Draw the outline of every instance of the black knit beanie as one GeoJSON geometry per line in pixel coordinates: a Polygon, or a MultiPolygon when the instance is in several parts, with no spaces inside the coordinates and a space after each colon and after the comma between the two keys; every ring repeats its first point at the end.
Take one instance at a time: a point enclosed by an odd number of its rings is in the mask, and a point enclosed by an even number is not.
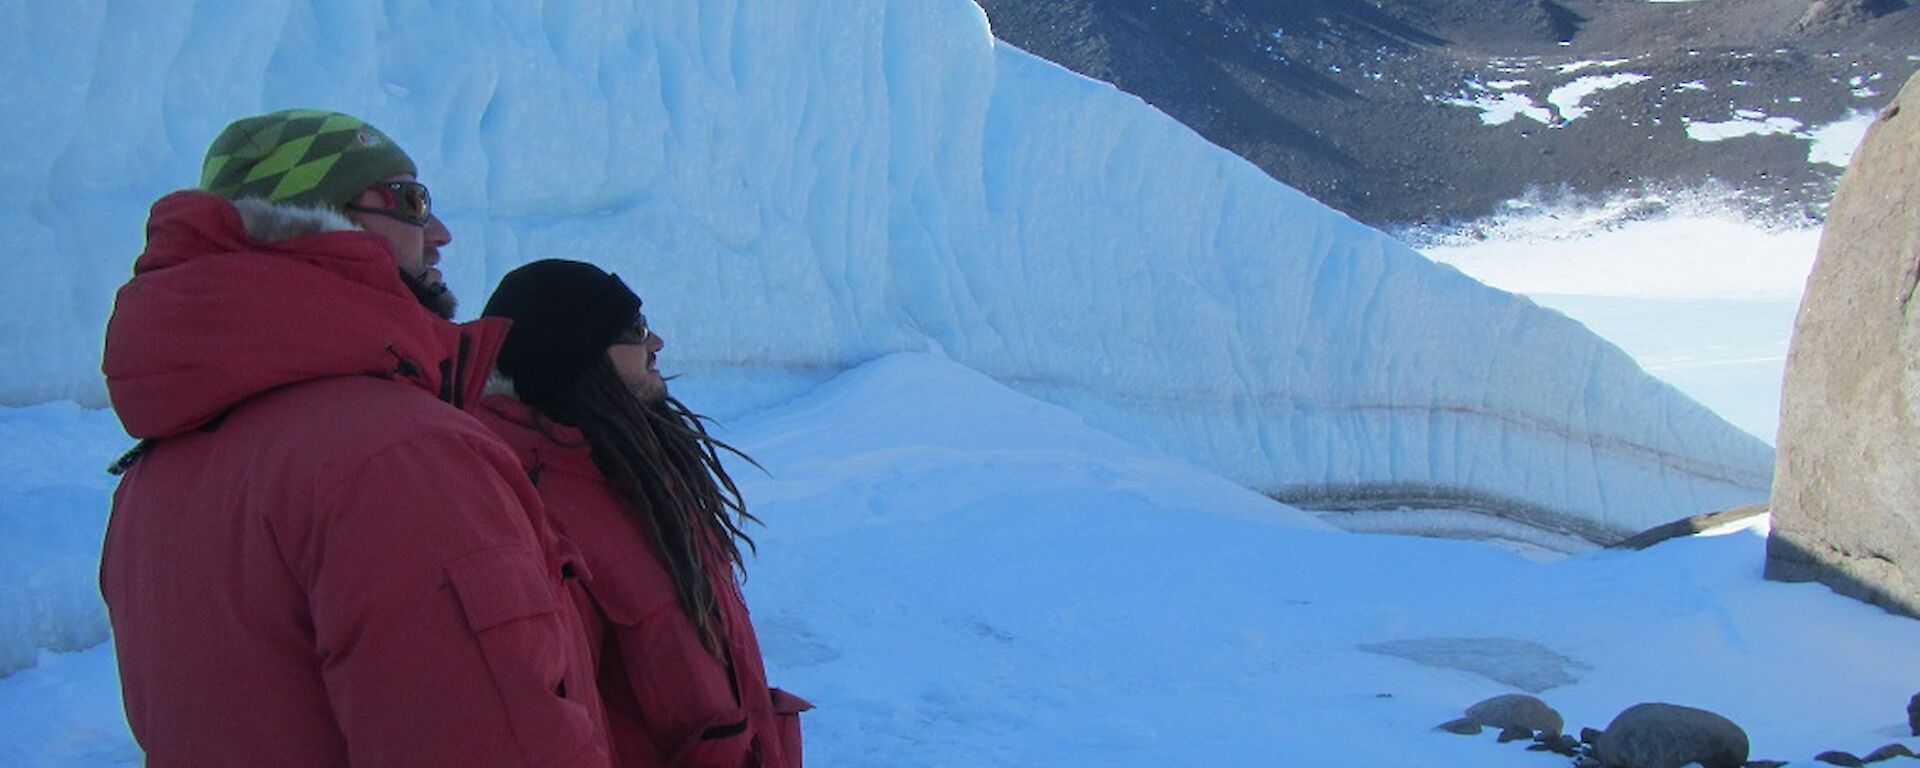
{"type": "Polygon", "coordinates": [[[586,262],[548,259],[529,263],[507,273],[485,305],[483,316],[509,318],[513,323],[496,364],[499,371],[513,380],[516,393],[525,402],[536,405],[546,402],[574,380],[636,320],[642,301],[616,276],[586,262]]]}

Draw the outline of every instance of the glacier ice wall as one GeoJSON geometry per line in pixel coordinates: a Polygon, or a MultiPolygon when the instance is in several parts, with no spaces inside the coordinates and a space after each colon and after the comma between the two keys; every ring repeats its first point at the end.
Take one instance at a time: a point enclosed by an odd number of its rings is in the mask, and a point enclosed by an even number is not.
{"type": "Polygon", "coordinates": [[[409,148],[455,236],[442,268],[471,308],[509,267],[543,256],[588,259],[618,271],[641,292],[668,345],[662,359],[705,409],[738,414],[780,401],[844,369],[895,351],[934,350],[1031,394],[1074,408],[1094,423],[1303,506],[1450,506],[1483,508],[1604,536],[1766,496],[1772,451],[1643,372],[1624,354],[1565,317],[1474,281],[1279,184],[1134,98],[993,41],[984,16],[969,0],[740,0],[631,4],[609,0],[361,3],[321,0],[175,3],[11,3],[0,36],[0,113],[0,166],[1,403],[103,402],[96,360],[110,298],[141,246],[145,207],[163,192],[193,184],[205,144],[234,116],[299,105],[341,109],[369,119],[409,148]]]}

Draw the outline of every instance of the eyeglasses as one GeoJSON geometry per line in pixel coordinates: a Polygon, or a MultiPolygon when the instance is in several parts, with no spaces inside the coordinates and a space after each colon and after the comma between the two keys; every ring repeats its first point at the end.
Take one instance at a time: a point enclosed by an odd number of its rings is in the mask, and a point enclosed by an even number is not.
{"type": "Polygon", "coordinates": [[[612,343],[619,345],[642,345],[646,343],[651,333],[646,317],[643,313],[638,313],[633,323],[618,334],[612,343]]]}
{"type": "Polygon", "coordinates": [[[415,226],[426,227],[432,217],[430,192],[425,185],[416,181],[391,181],[376,184],[368,189],[382,193],[383,207],[378,208],[348,204],[344,207],[349,210],[386,216],[415,226]]]}

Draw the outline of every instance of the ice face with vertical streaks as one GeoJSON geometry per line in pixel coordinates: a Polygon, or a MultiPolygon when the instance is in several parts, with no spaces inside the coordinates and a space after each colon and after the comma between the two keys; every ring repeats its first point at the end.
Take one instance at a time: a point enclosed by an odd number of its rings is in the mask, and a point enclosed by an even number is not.
{"type": "Polygon", "coordinates": [[[232,117],[298,105],[342,109],[376,123],[414,155],[455,238],[441,267],[471,309],[505,270],[538,257],[577,257],[615,269],[637,287],[668,342],[661,363],[719,414],[744,414],[795,397],[838,372],[895,352],[932,350],[1025,392],[1074,409],[1094,424],[1296,503],[1344,508],[1402,504],[1479,508],[1604,536],[1765,497],[1772,452],[1641,370],[1625,354],[1559,314],[1476,282],[1281,185],[1136,99],[992,40],[982,12],[967,0],[622,4],[595,0],[534,8],[515,3],[335,7],[297,2],[236,3],[190,15],[82,1],[57,9],[35,5],[0,34],[0,64],[13,76],[0,108],[33,118],[0,124],[0,140],[38,150],[0,158],[0,247],[12,254],[0,292],[9,365],[0,367],[0,400],[14,405],[61,399],[100,403],[99,332],[140,240],[146,205],[162,193],[193,183],[204,146],[232,117]]]}

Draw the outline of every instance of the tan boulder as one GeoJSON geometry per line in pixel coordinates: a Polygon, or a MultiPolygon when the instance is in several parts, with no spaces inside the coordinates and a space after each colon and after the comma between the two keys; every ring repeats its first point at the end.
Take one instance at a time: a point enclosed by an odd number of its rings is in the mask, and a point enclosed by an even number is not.
{"type": "Polygon", "coordinates": [[[1819,580],[1839,592],[1920,618],[1920,303],[1915,296],[1920,277],[1920,75],[1915,75],[1881,114],[1852,158],[1829,213],[1816,261],[1796,322],[1785,375],[1766,577],[1791,581],[1819,580]]]}

